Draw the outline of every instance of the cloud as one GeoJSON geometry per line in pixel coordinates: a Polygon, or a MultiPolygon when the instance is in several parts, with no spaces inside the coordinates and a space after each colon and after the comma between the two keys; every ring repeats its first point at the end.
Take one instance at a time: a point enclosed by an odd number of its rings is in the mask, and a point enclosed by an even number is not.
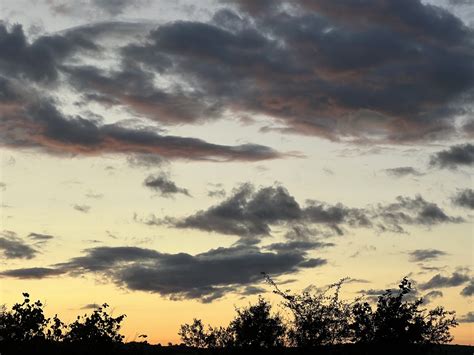
{"type": "Polygon", "coordinates": [[[81,306],[81,310],[97,309],[101,307],[102,306],[96,303],[90,303],[92,304],[87,304],[82,307],[81,306]]]}
{"type": "Polygon", "coordinates": [[[327,260],[326,259],[318,258],[312,258],[310,259],[305,261],[300,264],[301,267],[308,268],[318,267],[323,265],[327,264],[327,260]]]}
{"type": "Polygon", "coordinates": [[[461,292],[461,295],[466,297],[470,297],[474,295],[474,280],[471,280],[466,287],[465,286],[461,292]]]}
{"type": "MultiPolygon", "coordinates": [[[[417,1],[367,1],[356,6],[348,0],[329,4],[322,1],[301,1],[266,2],[233,1],[245,11],[239,13],[229,9],[220,9],[209,22],[178,21],[160,26],[151,31],[145,44],[131,44],[122,51],[125,62],[144,66],[148,70],[183,81],[212,105],[243,114],[259,113],[275,118],[275,123],[266,129],[318,136],[334,140],[373,141],[397,143],[411,141],[430,141],[452,137],[457,130],[455,123],[457,117],[467,112],[472,98],[474,76],[472,31],[457,17],[443,9],[417,1]]],[[[180,93],[181,86],[171,94],[180,93]]],[[[196,119],[202,116],[198,109],[196,119]]]]}
{"type": "Polygon", "coordinates": [[[431,279],[426,282],[419,285],[420,290],[425,290],[435,288],[457,287],[465,283],[470,280],[469,275],[459,273],[455,271],[452,275],[444,276],[440,274],[435,275],[431,279]]]}
{"type": "Polygon", "coordinates": [[[163,157],[151,154],[135,154],[128,157],[127,156],[127,161],[130,166],[134,167],[155,168],[160,167],[165,164],[166,164],[166,159],[163,158],[163,157]]]}
{"type": "Polygon", "coordinates": [[[91,207],[87,205],[82,205],[74,204],[73,207],[75,210],[83,213],[88,213],[90,211],[91,207]]]}
{"type": "Polygon", "coordinates": [[[462,316],[457,319],[460,323],[474,323],[474,312],[468,312],[468,313],[462,316]]]}
{"type": "Polygon", "coordinates": [[[318,249],[335,246],[335,243],[331,243],[312,241],[314,242],[308,241],[291,241],[283,243],[273,243],[264,247],[265,249],[277,252],[288,252],[296,250],[302,250],[302,251],[318,249]]]}
{"type": "Polygon", "coordinates": [[[410,260],[411,261],[417,262],[421,261],[432,260],[439,258],[441,256],[447,255],[447,253],[440,250],[432,249],[419,249],[409,252],[410,260]]]}
{"type": "Polygon", "coordinates": [[[21,25],[17,24],[8,29],[5,25],[0,23],[0,73],[4,76],[17,79],[23,78],[37,82],[48,83],[57,80],[59,75],[58,68],[64,60],[78,52],[83,51],[91,51],[96,52],[99,48],[79,31],[74,31],[68,32],[63,35],[53,35],[43,36],[39,38],[32,43],[28,42],[21,25]]]}
{"type": "Polygon", "coordinates": [[[41,278],[64,274],[72,276],[79,276],[90,273],[114,283],[129,290],[152,292],[173,299],[198,299],[203,302],[209,302],[222,297],[229,293],[245,292],[246,288],[261,280],[261,272],[265,272],[275,277],[294,273],[303,268],[320,266],[326,264],[324,259],[307,259],[305,251],[294,251],[274,253],[261,251],[258,247],[252,246],[238,245],[233,247],[212,249],[206,252],[193,255],[182,253],[172,254],[162,253],[154,250],[135,247],[98,247],[85,250],[83,256],[76,257],[48,268],[34,268],[7,270],[0,274],[5,277],[28,278],[41,278]]]}
{"type": "MultiPolygon", "coordinates": [[[[63,89],[71,90],[78,106],[93,110],[96,104],[114,108],[134,117],[156,121],[161,125],[203,124],[236,115],[247,116],[263,114],[274,119],[264,130],[318,136],[336,141],[405,143],[415,141],[424,142],[454,137],[458,131],[457,118],[469,112],[474,90],[474,56],[473,33],[459,18],[443,9],[416,0],[388,1],[369,0],[357,5],[345,0],[330,5],[323,1],[254,1],[226,1],[208,22],[178,21],[164,24],[107,22],[73,28],[54,35],[41,36],[29,42],[20,26],[0,26],[0,74],[25,90],[33,90],[29,82],[33,80],[42,94],[53,97],[63,89]],[[115,58],[112,67],[105,58],[115,58]]],[[[2,123],[2,144],[12,148],[32,148],[53,154],[142,154],[172,159],[256,161],[286,156],[270,148],[252,144],[236,146],[218,145],[191,138],[167,136],[157,129],[124,127],[119,124],[103,124],[94,119],[95,114],[70,116],[61,114],[61,103],[32,102],[30,91],[17,102],[2,103],[0,111],[8,111],[6,122],[2,123]]],[[[91,4],[109,15],[119,14],[144,2],[94,0],[91,4]]],[[[59,13],[80,9],[82,1],[70,6],[68,2],[54,1],[49,4],[59,13]]]]}
{"type": "Polygon", "coordinates": [[[155,191],[160,193],[164,197],[170,197],[176,194],[183,194],[191,198],[191,196],[186,188],[180,188],[172,181],[169,178],[166,174],[161,173],[160,175],[151,175],[146,178],[143,185],[155,191]]]}
{"type": "Polygon", "coordinates": [[[471,0],[448,0],[449,4],[456,6],[466,5],[470,6],[468,5],[472,6],[473,4],[471,0]]]}
{"type": "Polygon", "coordinates": [[[395,203],[387,204],[380,204],[363,208],[351,208],[339,203],[333,205],[321,201],[307,200],[305,206],[301,206],[285,187],[279,185],[257,188],[252,183],[246,183],[234,189],[231,195],[219,203],[185,217],[174,217],[166,216],[162,218],[153,216],[141,222],[150,225],[166,225],[177,228],[187,228],[229,235],[236,235],[247,239],[256,241],[271,234],[272,228],[278,226],[287,229],[287,239],[310,241],[312,235],[342,235],[346,227],[357,228],[372,228],[380,232],[386,232],[405,233],[404,225],[411,225],[429,227],[444,223],[460,223],[464,221],[462,218],[449,216],[436,204],[425,200],[419,195],[414,198],[398,196],[395,203]]]}
{"type": "Polygon", "coordinates": [[[451,199],[453,203],[454,204],[458,206],[470,209],[474,209],[474,190],[472,189],[465,189],[457,192],[451,199]]]}
{"type": "Polygon", "coordinates": [[[26,243],[16,236],[16,234],[12,232],[5,231],[0,234],[0,252],[4,258],[9,259],[31,259],[35,257],[38,251],[26,243]]]}
{"type": "Polygon", "coordinates": [[[0,272],[0,276],[22,279],[42,279],[55,276],[61,275],[65,273],[63,270],[52,268],[36,267],[31,268],[25,268],[9,270],[4,271],[0,272]]]}
{"type": "Polygon", "coordinates": [[[125,12],[134,8],[139,8],[150,2],[150,0],[136,0],[132,1],[126,0],[77,0],[73,2],[65,0],[47,0],[47,4],[54,15],[81,16],[117,16],[125,12]]]}
{"type": "Polygon", "coordinates": [[[45,242],[43,241],[48,241],[55,238],[54,236],[48,234],[44,234],[32,232],[27,237],[36,241],[45,242]]]}
{"type": "Polygon", "coordinates": [[[470,167],[474,165],[474,145],[467,143],[453,146],[446,150],[441,151],[436,153],[431,156],[430,165],[435,167],[444,168],[455,170],[459,167],[470,167]]]}
{"type": "Polygon", "coordinates": [[[34,92],[28,95],[17,87],[12,81],[4,79],[0,75],[0,93],[4,98],[0,103],[0,112],[6,111],[0,126],[2,132],[0,136],[0,144],[6,147],[20,149],[33,149],[52,154],[65,155],[130,154],[134,153],[158,156],[162,158],[177,159],[219,161],[255,161],[280,158],[285,156],[268,147],[254,144],[245,144],[234,146],[212,144],[199,139],[159,134],[156,129],[148,128],[128,128],[119,123],[111,124],[102,124],[96,120],[90,120],[80,116],[69,117],[60,112],[53,100],[40,97],[34,92]]]}
{"type": "Polygon", "coordinates": [[[193,215],[174,221],[174,226],[178,228],[191,228],[224,234],[237,235],[250,238],[256,236],[269,235],[270,231],[270,224],[276,224],[299,219],[302,213],[300,206],[284,187],[280,186],[262,188],[256,191],[253,185],[249,184],[244,184],[234,190],[231,196],[217,205],[211,207],[207,210],[203,210],[198,212],[193,215]]]}
{"type": "Polygon", "coordinates": [[[220,198],[224,198],[226,195],[226,191],[223,189],[214,189],[212,190],[208,190],[207,195],[210,197],[220,198]]]}
{"type": "Polygon", "coordinates": [[[410,175],[417,176],[421,176],[425,174],[419,172],[419,171],[412,167],[396,167],[398,168],[385,169],[386,174],[390,176],[397,177],[404,177],[410,175]]]}
{"type": "Polygon", "coordinates": [[[431,303],[434,299],[443,297],[443,293],[442,292],[437,290],[434,290],[429,292],[422,297],[426,304],[427,303],[431,303]]]}
{"type": "Polygon", "coordinates": [[[405,232],[403,225],[418,225],[430,227],[442,223],[460,223],[464,221],[461,217],[456,217],[448,216],[437,204],[427,201],[418,194],[415,198],[398,196],[395,203],[385,205],[379,204],[376,209],[375,215],[383,222],[376,225],[381,232],[386,231],[401,233],[405,232]]]}

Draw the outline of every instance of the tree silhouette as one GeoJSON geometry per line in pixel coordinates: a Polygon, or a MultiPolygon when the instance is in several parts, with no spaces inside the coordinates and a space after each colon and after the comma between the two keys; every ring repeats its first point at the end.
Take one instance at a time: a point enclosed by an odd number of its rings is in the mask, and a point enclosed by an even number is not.
{"type": "Polygon", "coordinates": [[[248,347],[269,348],[282,346],[284,343],[284,338],[286,330],[281,318],[278,314],[274,315],[271,314],[271,305],[263,298],[260,295],[257,303],[246,308],[240,309],[236,309],[237,313],[236,317],[230,323],[229,328],[234,335],[235,341],[235,346],[242,347],[248,347]]]}
{"type": "Polygon", "coordinates": [[[209,334],[205,330],[201,320],[194,318],[192,324],[185,324],[181,325],[178,333],[180,336],[182,341],[186,346],[198,348],[204,348],[209,346],[208,340],[209,334]]]}
{"type": "Polygon", "coordinates": [[[236,309],[237,314],[227,327],[212,328],[210,325],[206,331],[200,319],[194,319],[192,324],[187,324],[181,325],[179,334],[183,343],[187,346],[199,348],[222,348],[235,347],[270,348],[284,345],[284,340],[286,329],[284,324],[280,316],[271,314],[271,305],[263,298],[259,297],[258,302],[245,308],[236,309]]]}
{"type": "Polygon", "coordinates": [[[405,277],[400,283],[398,293],[387,289],[379,298],[374,312],[367,302],[362,303],[356,302],[352,309],[353,318],[350,326],[352,333],[352,341],[359,343],[409,344],[441,344],[453,341],[449,329],[458,325],[455,319],[454,312],[449,312],[440,307],[430,310],[420,308],[423,303],[423,299],[419,298],[411,302],[405,299],[413,290],[411,282],[405,277]]]}
{"type": "Polygon", "coordinates": [[[297,347],[313,347],[323,345],[329,345],[341,343],[346,343],[350,337],[349,322],[351,314],[351,307],[349,303],[340,299],[339,295],[341,287],[346,280],[343,279],[336,283],[329,286],[324,291],[307,289],[300,294],[292,294],[288,291],[282,291],[277,285],[268,275],[264,274],[266,281],[274,288],[274,292],[283,298],[283,306],[289,310],[293,316],[288,333],[290,344],[297,347]],[[333,293],[329,294],[332,289],[333,293]]]}
{"type": "Polygon", "coordinates": [[[0,337],[7,342],[26,342],[34,340],[44,340],[46,337],[45,329],[46,330],[49,322],[49,318],[46,318],[43,311],[43,305],[39,300],[35,302],[31,302],[28,292],[23,294],[24,299],[22,303],[17,303],[12,306],[12,311],[7,311],[4,307],[1,313],[0,320],[0,337]]]}
{"type": "Polygon", "coordinates": [[[75,322],[69,325],[69,330],[64,337],[64,341],[68,342],[90,344],[122,343],[124,336],[119,333],[121,327],[121,323],[125,317],[125,315],[121,315],[115,318],[108,314],[106,310],[109,306],[106,302],[102,306],[93,311],[91,315],[78,316],[75,322]]]}

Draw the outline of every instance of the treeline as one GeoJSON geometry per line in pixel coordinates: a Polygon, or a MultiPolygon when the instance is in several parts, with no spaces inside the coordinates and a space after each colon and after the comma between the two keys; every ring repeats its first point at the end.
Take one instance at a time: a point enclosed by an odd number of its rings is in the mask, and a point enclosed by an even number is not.
{"type": "MultiPolygon", "coordinates": [[[[204,326],[202,320],[194,319],[192,323],[181,325],[179,332],[182,342],[179,346],[169,347],[166,351],[183,353],[196,352],[238,352],[245,349],[254,351],[291,352],[302,350],[319,349],[320,353],[354,354],[380,348],[391,349],[402,346],[427,346],[452,342],[450,330],[458,324],[454,313],[439,307],[429,310],[422,308],[423,300],[412,297],[412,284],[405,278],[401,281],[398,290],[388,290],[380,296],[374,306],[360,298],[353,301],[346,301],[340,297],[340,291],[345,279],[322,290],[308,290],[298,293],[283,291],[266,275],[267,281],[282,299],[281,305],[283,313],[273,312],[270,303],[260,296],[256,303],[243,308],[237,308],[234,319],[225,327],[204,326]]],[[[147,344],[145,335],[141,336],[141,342],[123,343],[124,336],[119,333],[126,315],[112,316],[108,311],[108,304],[103,304],[88,315],[80,316],[70,324],[63,323],[57,315],[48,319],[44,314],[43,305],[40,301],[32,302],[25,292],[23,302],[15,304],[10,311],[4,307],[0,311],[0,354],[32,352],[37,354],[46,353],[88,354],[121,353],[146,354],[166,350],[147,344]]]]}
{"type": "Polygon", "coordinates": [[[191,347],[204,348],[270,348],[283,347],[310,348],[351,343],[355,344],[378,345],[444,344],[453,340],[449,329],[458,325],[454,312],[446,311],[442,306],[429,310],[422,308],[422,298],[411,300],[412,284],[405,278],[400,282],[398,291],[388,290],[379,296],[375,307],[360,299],[350,302],[340,298],[340,290],[344,280],[330,286],[324,291],[306,291],[295,294],[281,290],[267,275],[266,280],[273,286],[275,293],[283,298],[282,307],[291,315],[287,321],[279,313],[271,314],[271,306],[264,298],[259,297],[258,302],[245,308],[236,310],[236,316],[227,327],[214,328],[210,325],[206,330],[201,320],[196,319],[190,324],[182,325],[179,334],[184,344],[191,347]]]}

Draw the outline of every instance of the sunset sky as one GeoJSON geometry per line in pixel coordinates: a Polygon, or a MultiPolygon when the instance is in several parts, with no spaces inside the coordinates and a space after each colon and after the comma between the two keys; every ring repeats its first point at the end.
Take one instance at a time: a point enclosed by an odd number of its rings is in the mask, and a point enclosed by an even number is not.
{"type": "Polygon", "coordinates": [[[201,317],[205,324],[224,325],[234,316],[234,307],[244,306],[263,295],[280,311],[279,300],[263,281],[261,272],[266,272],[286,288],[298,292],[310,285],[322,287],[348,276],[342,295],[350,300],[363,295],[370,301],[408,275],[428,309],[440,305],[456,312],[460,324],[453,332],[457,344],[474,344],[473,210],[474,122],[474,2],[470,0],[199,0],[76,0],[0,0],[0,304],[13,305],[26,290],[32,298],[44,300],[48,316],[57,313],[65,323],[107,301],[115,314],[126,314],[123,330],[127,342],[147,333],[150,343],[178,342],[179,325],[201,317]]]}

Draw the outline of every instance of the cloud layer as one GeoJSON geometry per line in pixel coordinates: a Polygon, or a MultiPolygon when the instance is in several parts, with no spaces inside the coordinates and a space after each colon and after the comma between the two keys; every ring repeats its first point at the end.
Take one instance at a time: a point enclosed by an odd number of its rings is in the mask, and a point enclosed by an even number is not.
{"type": "Polygon", "coordinates": [[[379,232],[406,233],[404,226],[415,225],[429,227],[444,223],[458,223],[463,222],[462,218],[449,216],[436,204],[425,200],[420,195],[414,198],[398,196],[395,203],[373,205],[365,208],[350,208],[340,203],[332,204],[307,199],[305,206],[301,206],[285,187],[279,185],[257,188],[250,183],[246,183],[233,190],[232,195],[217,204],[188,216],[178,218],[169,216],[161,218],[154,216],[142,222],[151,225],[166,225],[178,228],[188,228],[230,235],[236,235],[246,239],[258,239],[271,234],[272,227],[282,226],[289,228],[293,236],[309,234],[344,234],[344,228],[372,228],[379,232]],[[311,231],[311,225],[320,228],[311,231]]]}
{"type": "Polygon", "coordinates": [[[262,280],[261,272],[265,272],[275,277],[296,272],[300,269],[318,267],[327,263],[324,258],[308,258],[304,250],[279,250],[275,253],[263,251],[254,246],[239,245],[228,248],[219,248],[195,255],[183,253],[173,254],[162,253],[154,250],[135,247],[99,247],[85,250],[84,255],[73,258],[66,262],[46,267],[24,268],[1,271],[0,276],[24,279],[39,279],[61,275],[79,276],[89,274],[111,281],[120,287],[124,287],[130,290],[152,292],[173,299],[198,299],[203,302],[209,302],[230,293],[246,292],[246,287],[262,280]]]}

